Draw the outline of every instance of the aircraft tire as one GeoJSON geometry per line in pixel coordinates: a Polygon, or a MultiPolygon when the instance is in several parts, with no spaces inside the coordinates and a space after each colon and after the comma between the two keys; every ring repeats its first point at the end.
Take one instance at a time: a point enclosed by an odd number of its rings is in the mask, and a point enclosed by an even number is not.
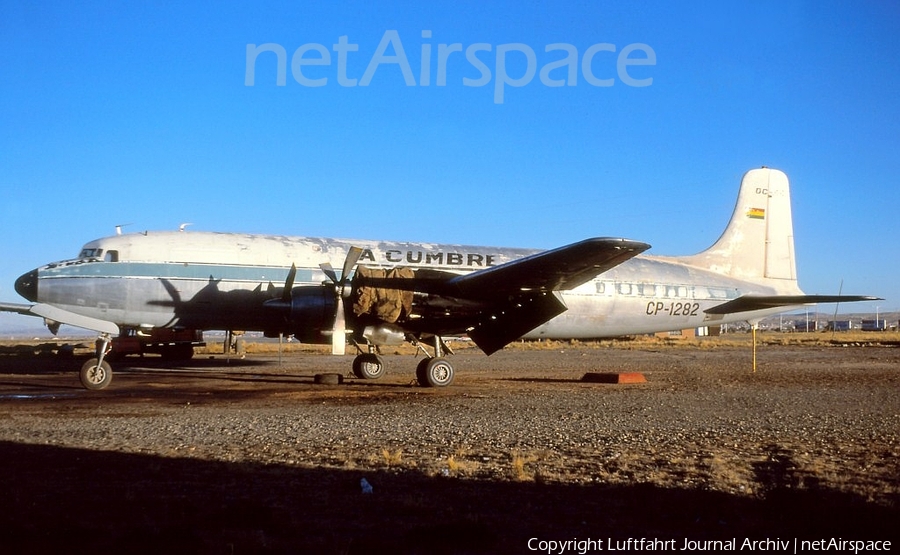
{"type": "Polygon", "coordinates": [[[416,378],[419,385],[423,387],[429,387],[427,380],[426,373],[426,367],[431,358],[424,358],[417,363],[416,374],[416,378]]]}
{"type": "Polygon", "coordinates": [[[354,358],[353,365],[353,372],[356,377],[362,379],[377,379],[384,375],[385,369],[385,364],[383,359],[379,355],[372,353],[363,353],[354,358]]]}
{"type": "Polygon", "coordinates": [[[454,377],[454,370],[452,364],[446,359],[442,357],[433,357],[420,362],[417,368],[417,381],[424,387],[445,387],[451,384],[454,377]]]}
{"type": "Polygon", "coordinates": [[[92,358],[85,363],[80,370],[79,377],[83,387],[89,390],[100,390],[105,388],[110,384],[112,377],[112,370],[110,365],[105,360],[98,366],[98,358],[92,358]]]}

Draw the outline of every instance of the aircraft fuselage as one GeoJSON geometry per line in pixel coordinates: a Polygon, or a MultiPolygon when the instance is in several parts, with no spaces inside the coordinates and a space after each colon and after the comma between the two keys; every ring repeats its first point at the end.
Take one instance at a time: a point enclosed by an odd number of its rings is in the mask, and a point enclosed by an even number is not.
{"type": "MultiPolygon", "coordinates": [[[[364,249],[358,263],[369,267],[426,269],[462,274],[491,267],[539,252],[534,250],[422,243],[413,243],[197,232],[150,232],[107,237],[86,243],[78,258],[47,265],[21,277],[16,286],[20,293],[31,301],[50,304],[81,315],[117,323],[122,328],[180,327],[202,329],[277,331],[278,324],[262,303],[278,295],[293,263],[297,267],[294,286],[318,286],[328,279],[319,266],[323,262],[341,263],[351,245],[364,249]]],[[[640,256],[627,261],[576,288],[560,293],[568,310],[525,335],[529,338],[594,338],[688,328],[748,319],[748,313],[713,320],[703,310],[749,293],[778,294],[778,287],[752,283],[691,266],[670,258],[640,256]]],[[[760,317],[783,309],[756,313],[760,317]]]]}

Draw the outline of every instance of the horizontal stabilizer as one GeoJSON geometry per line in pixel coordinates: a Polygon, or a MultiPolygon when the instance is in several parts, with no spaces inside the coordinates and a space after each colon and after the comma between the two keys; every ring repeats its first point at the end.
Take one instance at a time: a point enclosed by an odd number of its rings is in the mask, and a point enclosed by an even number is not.
{"type": "Polygon", "coordinates": [[[10,303],[0,303],[0,311],[15,312],[25,315],[42,317],[47,320],[94,331],[116,335],[120,333],[119,327],[114,323],[81,315],[45,304],[38,304],[30,305],[10,303]]]}
{"type": "Polygon", "coordinates": [[[721,315],[792,306],[799,306],[820,303],[834,303],[868,301],[883,300],[877,297],[869,296],[843,295],[774,295],[770,296],[754,295],[745,295],[703,311],[707,313],[721,315]]]}

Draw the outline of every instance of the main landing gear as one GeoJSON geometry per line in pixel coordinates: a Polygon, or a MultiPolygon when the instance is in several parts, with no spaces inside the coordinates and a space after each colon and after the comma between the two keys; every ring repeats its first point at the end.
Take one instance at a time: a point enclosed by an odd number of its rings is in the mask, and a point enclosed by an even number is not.
{"type": "Polygon", "coordinates": [[[377,379],[384,375],[385,371],[385,364],[383,358],[374,351],[374,346],[370,346],[369,352],[360,354],[355,357],[352,366],[354,375],[358,378],[363,379],[377,379]]]}
{"type": "Polygon", "coordinates": [[[440,357],[432,357],[421,360],[417,366],[416,372],[417,382],[424,387],[443,387],[451,384],[454,376],[454,369],[452,365],[446,358],[440,357]]]}
{"type": "Polygon", "coordinates": [[[454,369],[452,365],[444,356],[444,354],[454,354],[449,347],[439,336],[434,336],[434,342],[433,346],[434,356],[429,357],[426,349],[419,342],[414,342],[414,345],[425,354],[426,358],[420,361],[417,366],[416,373],[417,382],[424,387],[445,387],[452,383],[454,376],[454,369]]]}
{"type": "Polygon", "coordinates": [[[80,381],[85,388],[91,390],[100,390],[105,388],[110,384],[112,377],[112,369],[109,363],[104,360],[111,350],[111,335],[104,333],[99,336],[96,342],[96,357],[88,360],[82,367],[79,374],[80,381]]]}
{"type": "MultiPolygon", "coordinates": [[[[454,367],[443,355],[448,354],[453,354],[448,345],[439,337],[435,335],[433,349],[435,356],[431,356],[425,347],[417,341],[411,340],[414,346],[424,354],[425,358],[418,363],[416,370],[416,378],[419,385],[423,387],[445,387],[452,383],[454,376],[454,367]]],[[[383,359],[376,351],[374,345],[368,345],[368,352],[363,352],[359,345],[355,345],[360,352],[353,360],[353,372],[356,377],[362,379],[377,379],[385,374],[385,364],[383,359]]]]}

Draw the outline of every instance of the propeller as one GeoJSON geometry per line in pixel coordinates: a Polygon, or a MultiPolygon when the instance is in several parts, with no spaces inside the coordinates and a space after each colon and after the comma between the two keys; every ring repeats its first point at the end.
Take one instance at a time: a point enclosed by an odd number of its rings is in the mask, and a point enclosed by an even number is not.
{"type": "Polygon", "coordinates": [[[297,271],[296,264],[292,263],[291,269],[289,270],[282,293],[282,301],[290,304],[291,298],[291,294],[296,276],[297,271]]]}
{"type": "Polygon", "coordinates": [[[345,354],[346,342],[346,326],[343,300],[350,295],[350,290],[346,286],[349,274],[363,253],[363,249],[354,246],[350,248],[343,265],[340,280],[330,263],[319,264],[321,269],[334,285],[336,310],[335,319],[332,330],[332,354],[339,355],[345,354]]]}

